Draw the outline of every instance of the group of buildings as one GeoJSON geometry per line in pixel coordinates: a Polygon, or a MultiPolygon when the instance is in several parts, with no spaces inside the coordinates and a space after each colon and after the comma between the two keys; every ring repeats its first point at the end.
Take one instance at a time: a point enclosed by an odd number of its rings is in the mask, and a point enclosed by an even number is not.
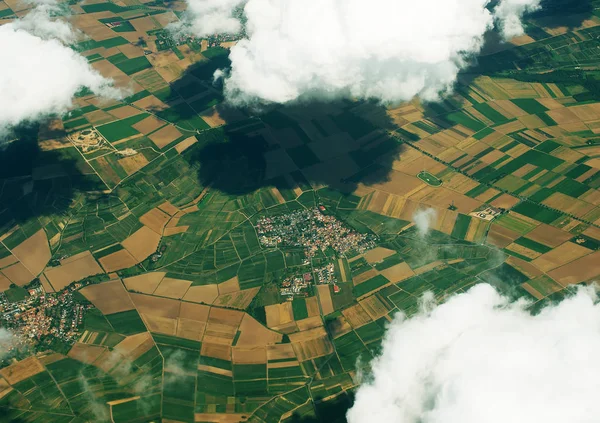
{"type": "Polygon", "coordinates": [[[275,216],[265,216],[258,220],[256,227],[261,245],[265,247],[302,247],[308,258],[314,257],[318,251],[325,252],[329,249],[333,250],[337,255],[342,255],[351,250],[363,252],[374,247],[375,243],[374,237],[356,232],[345,225],[334,216],[324,214],[320,208],[316,208],[295,211],[275,216]]]}
{"type": "MultiPolygon", "coordinates": [[[[342,256],[348,252],[353,251],[361,253],[375,247],[376,236],[368,234],[361,234],[348,227],[334,216],[325,214],[325,208],[321,206],[305,210],[300,210],[274,216],[266,216],[259,219],[256,224],[256,228],[260,244],[264,247],[303,248],[306,258],[306,264],[310,264],[311,259],[321,253],[329,260],[342,256]]],[[[339,292],[334,262],[330,262],[313,269],[309,272],[299,273],[285,278],[280,285],[280,294],[291,300],[295,297],[305,297],[309,295],[308,288],[311,284],[329,284],[334,286],[334,292],[339,292]]]]}
{"type": "Polygon", "coordinates": [[[92,304],[76,299],[75,292],[86,284],[81,282],[75,283],[57,293],[47,293],[38,282],[34,282],[27,287],[27,295],[22,299],[15,301],[10,301],[4,293],[0,294],[0,327],[5,328],[13,334],[12,340],[3,353],[9,356],[18,356],[19,352],[34,349],[44,350],[59,343],[70,347],[80,336],[86,311],[94,306],[92,304]]]}

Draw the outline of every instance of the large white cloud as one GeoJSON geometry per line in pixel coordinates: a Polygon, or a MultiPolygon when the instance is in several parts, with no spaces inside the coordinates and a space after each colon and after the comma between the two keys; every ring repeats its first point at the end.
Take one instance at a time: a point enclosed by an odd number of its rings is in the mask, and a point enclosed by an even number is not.
{"type": "MultiPolygon", "coordinates": [[[[246,2],[246,0],[188,0],[188,15],[191,20],[188,24],[190,24],[190,30],[197,35],[203,37],[222,33],[233,34],[238,33],[241,29],[241,23],[234,15],[235,9],[246,2]]],[[[177,24],[174,29],[179,29],[177,24]]]]}
{"type": "MultiPolygon", "coordinates": [[[[427,100],[437,99],[439,93],[450,90],[460,69],[466,66],[468,58],[481,50],[484,33],[497,23],[508,38],[522,31],[520,20],[522,14],[537,7],[540,0],[502,0],[491,13],[487,8],[491,0],[248,0],[244,8],[247,38],[240,41],[231,51],[232,68],[225,85],[229,98],[240,101],[260,100],[270,102],[286,103],[304,96],[375,98],[387,103],[410,99],[417,95],[427,100]]],[[[233,26],[231,9],[224,6],[239,5],[244,0],[189,0],[190,7],[196,17],[196,33],[204,36],[208,18],[225,27],[233,26]],[[204,14],[196,12],[206,9],[204,14]]]]}
{"type": "Polygon", "coordinates": [[[372,379],[358,388],[355,405],[347,413],[348,423],[529,423],[533,422],[556,423],[594,423],[600,421],[600,409],[595,405],[600,387],[600,308],[596,291],[590,287],[581,289],[573,296],[533,316],[527,311],[525,302],[511,302],[497,293],[491,286],[483,284],[440,305],[409,319],[396,318],[387,331],[381,356],[373,361],[372,379]]]}
{"type": "Polygon", "coordinates": [[[72,106],[72,99],[76,92],[83,87],[87,87],[97,94],[116,97],[121,93],[112,86],[112,81],[105,78],[92,68],[84,57],[69,47],[76,37],[72,27],[65,22],[51,18],[52,13],[58,12],[57,7],[50,2],[38,6],[22,19],[0,26],[0,43],[3,47],[4,62],[0,69],[0,137],[6,135],[12,127],[24,121],[33,121],[50,114],[62,114],[72,106]]]}

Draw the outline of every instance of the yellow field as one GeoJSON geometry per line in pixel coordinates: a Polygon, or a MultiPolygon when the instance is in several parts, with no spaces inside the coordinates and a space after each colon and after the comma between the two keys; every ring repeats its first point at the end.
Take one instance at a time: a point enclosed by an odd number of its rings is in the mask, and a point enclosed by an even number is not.
{"type": "Polygon", "coordinates": [[[134,306],[128,294],[120,280],[116,280],[94,285],[90,285],[81,289],[80,292],[104,314],[110,314],[133,309],[134,306]]]}

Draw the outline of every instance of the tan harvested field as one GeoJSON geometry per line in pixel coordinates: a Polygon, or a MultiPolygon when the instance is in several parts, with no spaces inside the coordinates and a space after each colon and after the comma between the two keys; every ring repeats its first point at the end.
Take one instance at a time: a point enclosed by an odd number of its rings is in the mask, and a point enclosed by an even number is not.
{"type": "Polygon", "coordinates": [[[157,21],[151,16],[140,17],[141,18],[132,19],[129,21],[136,30],[140,32],[145,32],[161,28],[157,25],[157,21]]]}
{"type": "Polygon", "coordinates": [[[144,226],[138,230],[127,238],[122,243],[123,247],[128,250],[135,259],[139,262],[145,259],[156,251],[160,241],[161,236],[148,227],[144,226]]]}
{"type": "Polygon", "coordinates": [[[135,154],[135,155],[122,158],[118,160],[119,165],[121,165],[127,174],[130,175],[136,172],[141,169],[149,163],[145,156],[142,154],[135,154]]]}
{"type": "Polygon", "coordinates": [[[110,314],[130,310],[134,308],[134,305],[120,280],[116,280],[88,286],[81,289],[80,292],[104,314],[110,314]]]}
{"type": "Polygon", "coordinates": [[[563,266],[548,272],[548,275],[556,281],[564,286],[585,281],[593,280],[599,276],[600,276],[600,250],[593,253],[575,260],[563,266]]]}
{"type": "MultiPolygon", "coordinates": [[[[455,172],[445,176],[443,179],[443,183],[445,187],[449,188],[461,194],[463,194],[469,191],[479,185],[479,183],[471,179],[464,175],[455,172]]],[[[479,142],[476,144],[472,145],[468,148],[462,149],[469,154],[473,156],[479,153],[489,146],[479,142]]]]}
{"type": "Polygon", "coordinates": [[[201,355],[209,357],[218,358],[229,361],[231,360],[231,346],[219,344],[212,344],[208,342],[203,342],[201,349],[201,355]]]}
{"type": "Polygon", "coordinates": [[[477,243],[479,243],[484,239],[486,230],[487,230],[489,223],[486,221],[479,219],[472,219],[470,224],[466,235],[465,240],[477,243]]]}
{"type": "Polygon", "coordinates": [[[102,273],[103,271],[92,255],[90,251],[85,251],[61,261],[60,265],[56,267],[46,269],[44,274],[54,289],[58,291],[64,288],[73,282],[78,281],[90,276],[102,273]]]}
{"type": "Polygon", "coordinates": [[[108,113],[102,110],[93,110],[95,111],[84,114],[85,118],[91,123],[95,125],[100,125],[109,122],[114,121],[115,117],[108,113]]]}
{"type": "Polygon", "coordinates": [[[118,47],[121,52],[128,58],[134,58],[144,56],[144,51],[142,48],[135,45],[130,44],[126,44],[118,47]]]}
{"type": "Polygon", "coordinates": [[[289,359],[294,359],[296,356],[292,345],[288,343],[289,344],[283,344],[271,345],[267,346],[267,356],[269,361],[289,359]]]}
{"type": "Polygon", "coordinates": [[[226,124],[226,122],[220,115],[217,109],[214,106],[200,113],[200,115],[205,122],[212,128],[220,126],[226,124]]]}
{"type": "Polygon", "coordinates": [[[331,336],[335,339],[340,337],[352,331],[353,328],[348,321],[344,316],[338,316],[335,320],[333,325],[331,325],[329,331],[331,336]]]}
{"type": "Polygon", "coordinates": [[[299,365],[300,363],[296,360],[290,360],[290,361],[271,363],[269,363],[268,366],[269,369],[283,368],[294,367],[299,365]]]}
{"type": "Polygon", "coordinates": [[[6,380],[0,378],[0,399],[2,399],[13,391],[13,389],[6,380]]]}
{"type": "Polygon", "coordinates": [[[122,119],[137,115],[142,113],[143,112],[138,109],[128,105],[126,105],[109,111],[110,114],[119,119],[122,119]]]}
{"type": "Polygon", "coordinates": [[[393,283],[399,282],[409,278],[414,275],[414,272],[406,262],[403,262],[381,271],[380,274],[385,277],[393,283]]]}
{"type": "Polygon", "coordinates": [[[18,259],[13,255],[11,254],[1,259],[0,260],[0,269],[1,269],[17,262],[18,262],[18,259]]]}
{"type": "Polygon", "coordinates": [[[236,275],[235,277],[219,284],[218,283],[219,294],[225,294],[238,291],[240,290],[238,277],[236,275]]]}
{"type": "Polygon", "coordinates": [[[181,299],[185,294],[193,282],[184,280],[165,277],[161,282],[154,292],[154,295],[178,299],[181,299]]]}
{"type": "Polygon", "coordinates": [[[235,346],[237,347],[232,347],[232,362],[238,364],[259,364],[267,362],[267,355],[265,346],[245,348],[235,346]]]}
{"type": "Polygon", "coordinates": [[[370,250],[364,254],[365,259],[370,263],[375,263],[379,262],[388,257],[396,253],[396,251],[392,250],[382,247],[377,247],[371,250],[370,250]]]}
{"type": "Polygon", "coordinates": [[[289,325],[294,322],[292,303],[287,301],[283,303],[265,306],[266,318],[267,326],[275,330],[279,330],[289,325]]]}
{"type": "Polygon", "coordinates": [[[67,357],[59,353],[45,353],[43,354],[38,356],[39,360],[42,364],[46,366],[50,364],[61,360],[67,357]]]}
{"type": "Polygon", "coordinates": [[[519,199],[508,194],[504,194],[499,197],[491,202],[491,205],[501,208],[509,209],[516,205],[520,200],[519,199]]]}
{"type": "Polygon", "coordinates": [[[375,269],[370,269],[353,277],[352,279],[355,286],[360,284],[378,275],[380,273],[375,269]]]}
{"type": "Polygon", "coordinates": [[[177,330],[178,322],[176,319],[172,319],[155,315],[145,314],[140,314],[141,317],[149,331],[163,334],[171,336],[177,336],[177,330]]]}
{"type": "Polygon", "coordinates": [[[168,125],[149,135],[148,134],[148,138],[151,139],[158,148],[162,148],[166,146],[177,139],[182,136],[181,132],[174,126],[168,125]]]}
{"type": "Polygon", "coordinates": [[[88,364],[92,364],[100,355],[107,351],[107,348],[105,347],[94,345],[78,343],[75,343],[71,349],[68,354],[69,357],[80,361],[88,364]]]}
{"type": "Polygon", "coordinates": [[[218,296],[218,286],[215,284],[211,284],[209,285],[191,286],[187,291],[182,300],[188,301],[209,304],[213,304],[218,296]]]}
{"type": "Polygon", "coordinates": [[[185,319],[194,320],[200,322],[207,322],[209,318],[210,311],[210,307],[205,305],[185,302],[182,301],[180,311],[180,318],[185,319]]]}
{"type": "MultiPolygon", "coordinates": [[[[425,183],[415,176],[393,170],[388,176],[388,181],[381,183],[372,185],[371,187],[376,190],[401,196],[408,196],[409,194],[417,191],[425,185],[425,183]]],[[[419,166],[419,171],[422,170],[419,166]]]]}
{"type": "Polygon", "coordinates": [[[375,320],[387,314],[388,310],[384,303],[375,295],[372,295],[358,302],[370,317],[375,320]]]}
{"type": "Polygon", "coordinates": [[[180,301],[172,299],[152,296],[143,294],[130,293],[131,300],[140,314],[143,315],[153,315],[175,320],[179,317],[181,305],[180,301]]]}
{"type": "Polygon", "coordinates": [[[551,110],[546,112],[555,122],[561,125],[580,122],[580,120],[575,113],[574,113],[568,108],[562,108],[551,110]]]}
{"type": "Polygon", "coordinates": [[[487,242],[499,248],[503,248],[512,243],[516,239],[520,237],[520,234],[517,232],[504,227],[497,224],[492,224],[490,229],[488,233],[487,242]]]}
{"type": "Polygon", "coordinates": [[[168,108],[168,106],[156,97],[152,95],[143,98],[137,101],[133,104],[137,107],[148,110],[163,110],[168,108]]]}
{"type": "Polygon", "coordinates": [[[149,332],[143,332],[138,334],[132,335],[125,338],[114,347],[114,351],[120,354],[128,360],[133,361],[151,349],[154,345],[154,341],[149,332]]]}
{"type": "Polygon", "coordinates": [[[309,317],[320,316],[320,312],[319,307],[318,300],[316,296],[311,297],[305,299],[306,303],[308,314],[309,317]]]}
{"type": "Polygon", "coordinates": [[[219,295],[214,304],[218,306],[225,307],[229,307],[239,309],[246,309],[256,295],[260,289],[260,287],[255,287],[233,293],[223,294],[219,295]]]}
{"type": "Polygon", "coordinates": [[[372,321],[372,319],[369,315],[359,303],[353,306],[342,311],[343,315],[353,328],[358,328],[372,321]]]}
{"type": "Polygon", "coordinates": [[[531,263],[513,256],[510,256],[506,262],[516,268],[524,274],[532,279],[542,275],[544,273],[536,267],[531,263]]]}
{"type": "Polygon", "coordinates": [[[571,242],[566,242],[545,254],[544,254],[532,262],[536,267],[545,272],[547,272],[551,270],[573,261],[592,252],[591,250],[571,242]]]}
{"type": "Polygon", "coordinates": [[[593,205],[576,199],[558,192],[557,191],[541,203],[553,208],[558,209],[566,213],[576,215],[574,216],[582,217],[594,208],[593,205]]]}
{"type": "Polygon", "coordinates": [[[211,307],[204,339],[208,342],[227,345],[231,345],[243,317],[245,313],[238,311],[230,310],[213,307],[211,307]]]}
{"type": "MultiPolygon", "coordinates": [[[[121,87],[129,85],[131,81],[130,77],[120,70],[113,64],[106,60],[101,60],[94,62],[90,65],[107,78],[111,78],[115,81],[115,85],[121,87]]],[[[114,34],[111,30],[110,33],[112,37],[114,34]]]]}
{"type": "Polygon", "coordinates": [[[227,370],[216,367],[205,365],[200,364],[199,366],[198,364],[198,370],[217,374],[225,376],[231,377],[233,376],[233,372],[231,370],[227,370]]]}
{"type": "Polygon", "coordinates": [[[509,245],[505,248],[520,255],[526,257],[530,259],[534,259],[538,258],[541,254],[541,253],[535,251],[520,245],[514,243],[509,245]]]}
{"type": "Polygon", "coordinates": [[[416,193],[410,196],[410,200],[414,201],[443,209],[447,209],[450,204],[454,204],[454,205],[459,213],[469,213],[483,204],[476,200],[443,187],[431,187],[427,186],[416,193]]]}
{"type": "Polygon", "coordinates": [[[296,321],[296,324],[298,328],[298,330],[302,331],[314,328],[320,326],[324,325],[323,324],[322,318],[319,316],[313,316],[315,317],[310,317],[296,321]]]}
{"type": "Polygon", "coordinates": [[[520,285],[522,286],[521,287],[535,298],[538,300],[544,299],[544,295],[538,291],[528,283],[524,283],[520,285]]]}
{"type": "Polygon", "coordinates": [[[279,333],[272,331],[265,327],[250,315],[244,313],[244,316],[238,330],[241,332],[240,336],[237,341],[236,346],[242,347],[259,346],[269,345],[281,342],[283,335],[279,333]]]}
{"type": "Polygon", "coordinates": [[[19,286],[22,286],[27,284],[33,280],[35,276],[29,272],[29,270],[20,262],[17,263],[3,269],[2,272],[11,282],[19,286]]]}
{"type": "Polygon", "coordinates": [[[129,291],[134,291],[146,294],[152,294],[163,279],[167,272],[151,272],[123,279],[124,284],[129,291]]]}
{"type": "Polygon", "coordinates": [[[198,341],[202,341],[206,327],[206,323],[197,320],[191,319],[180,318],[177,325],[176,336],[187,339],[198,341]]]}
{"type": "Polygon", "coordinates": [[[322,314],[325,315],[332,313],[334,311],[333,302],[332,302],[330,290],[328,285],[318,285],[317,287],[318,291],[318,295],[321,306],[322,314]]]}
{"type": "Polygon", "coordinates": [[[311,330],[290,335],[290,339],[294,335],[302,335],[292,341],[292,345],[297,357],[299,361],[303,361],[326,355],[333,352],[333,347],[324,329],[324,328],[311,329],[311,330]]]}
{"type": "Polygon", "coordinates": [[[12,249],[12,254],[19,259],[24,266],[28,269],[30,273],[36,276],[42,271],[50,259],[51,255],[49,244],[44,230],[40,228],[40,230],[17,246],[12,249]]]}
{"type": "Polygon", "coordinates": [[[138,263],[134,257],[125,249],[116,252],[100,258],[98,260],[107,273],[113,272],[122,269],[131,267],[138,263]]]}
{"type": "Polygon", "coordinates": [[[170,215],[172,216],[176,214],[179,210],[179,209],[168,201],[165,201],[165,202],[159,205],[158,208],[170,215]]]}
{"type": "Polygon", "coordinates": [[[0,375],[8,382],[12,385],[29,378],[45,370],[43,366],[37,358],[32,356],[17,362],[1,370],[0,371],[0,375]]]}
{"type": "Polygon", "coordinates": [[[526,237],[543,244],[553,248],[567,241],[573,237],[573,235],[567,232],[549,225],[543,223],[534,229],[526,234],[526,237]]]}
{"type": "Polygon", "coordinates": [[[144,135],[146,135],[160,128],[167,123],[151,115],[139,122],[131,126],[144,135]]]}
{"type": "Polygon", "coordinates": [[[179,143],[175,146],[175,150],[179,153],[181,153],[186,150],[193,145],[198,142],[197,138],[192,136],[187,138],[179,143]]]}
{"type": "Polygon", "coordinates": [[[10,288],[10,286],[12,282],[6,277],[1,273],[0,274],[0,292],[2,292],[10,288]]]}
{"type": "MultiPolygon", "coordinates": [[[[245,422],[249,417],[249,413],[194,413],[194,422],[220,423],[234,423],[245,422]]],[[[163,419],[164,423],[167,421],[163,419]]]]}
{"type": "Polygon", "coordinates": [[[180,313],[177,326],[176,335],[183,338],[199,341],[202,341],[206,328],[209,311],[209,307],[203,305],[183,302],[181,305],[180,313]]]}

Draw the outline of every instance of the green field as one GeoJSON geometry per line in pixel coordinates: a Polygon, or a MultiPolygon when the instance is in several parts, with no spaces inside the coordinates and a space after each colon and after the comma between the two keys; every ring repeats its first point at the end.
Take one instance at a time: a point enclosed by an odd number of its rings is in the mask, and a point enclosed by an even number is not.
{"type": "Polygon", "coordinates": [[[433,175],[426,171],[421,171],[417,176],[419,177],[418,178],[422,180],[428,184],[435,187],[442,185],[442,181],[433,175]]]}

